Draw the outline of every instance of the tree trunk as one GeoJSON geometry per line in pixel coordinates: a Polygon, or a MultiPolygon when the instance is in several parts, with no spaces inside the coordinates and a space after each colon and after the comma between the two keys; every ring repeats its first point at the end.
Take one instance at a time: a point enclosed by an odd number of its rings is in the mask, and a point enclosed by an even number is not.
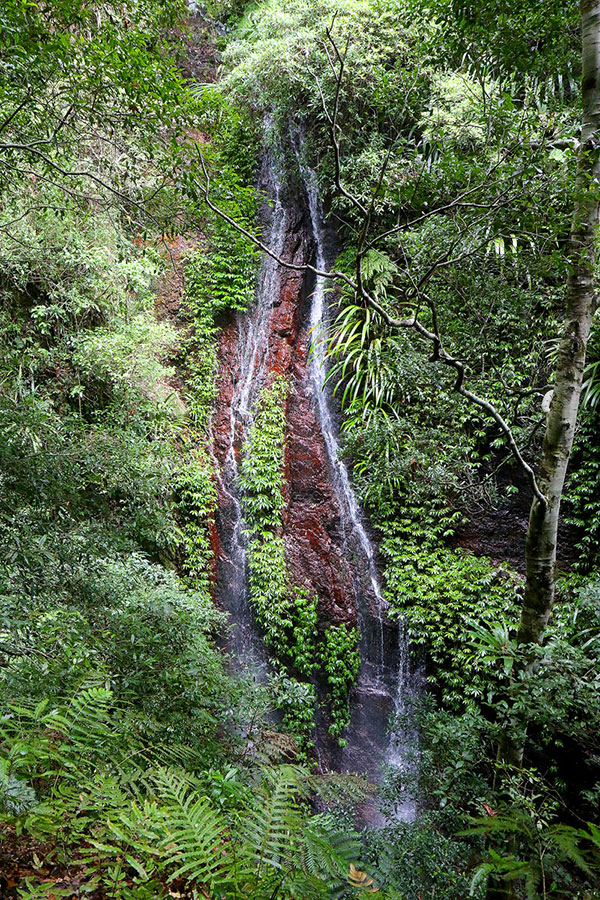
{"type": "MultiPolygon", "coordinates": [[[[555,370],[555,386],[548,416],[537,481],[546,499],[546,504],[533,497],[526,542],[526,586],[517,639],[525,649],[520,675],[531,675],[535,667],[535,648],[543,639],[554,599],[558,520],[566,473],[573,442],[582,386],[586,348],[593,316],[597,306],[593,275],[596,261],[596,232],[600,206],[600,0],[580,0],[582,28],[582,90],[583,114],[574,210],[568,249],[569,267],[565,317],[555,370]]],[[[500,760],[520,767],[523,758],[526,725],[506,732],[500,747],[500,760]]]]}
{"type": "MultiPolygon", "coordinates": [[[[596,260],[596,235],[600,206],[600,0],[580,0],[582,31],[582,99],[583,103],[582,138],[579,154],[575,202],[568,249],[569,267],[565,317],[556,365],[554,390],[547,421],[537,482],[547,502],[533,498],[526,541],[526,586],[517,639],[523,650],[518,676],[525,681],[534,674],[536,663],[535,647],[543,640],[554,600],[557,539],[560,506],[575,430],[582,386],[587,342],[597,302],[593,276],[596,260]]],[[[520,767],[523,761],[527,723],[515,715],[500,743],[498,757],[500,762],[520,767]]],[[[493,879],[488,888],[487,900],[514,897],[514,886],[493,879]]]]}
{"type": "MultiPolygon", "coordinates": [[[[594,285],[594,269],[596,262],[596,232],[600,205],[600,0],[580,0],[582,39],[582,87],[583,115],[574,211],[569,240],[569,269],[565,316],[556,365],[554,391],[547,420],[537,481],[546,502],[533,497],[525,546],[526,568],[525,593],[516,641],[523,649],[519,671],[515,674],[526,682],[534,674],[536,662],[535,648],[544,638],[554,599],[557,536],[560,507],[575,431],[585,364],[585,352],[597,301],[594,285]]],[[[527,724],[521,717],[515,716],[508,726],[498,748],[498,762],[520,767],[523,762],[527,724]]],[[[487,900],[514,898],[514,886],[493,877],[488,885],[487,900]]]]}

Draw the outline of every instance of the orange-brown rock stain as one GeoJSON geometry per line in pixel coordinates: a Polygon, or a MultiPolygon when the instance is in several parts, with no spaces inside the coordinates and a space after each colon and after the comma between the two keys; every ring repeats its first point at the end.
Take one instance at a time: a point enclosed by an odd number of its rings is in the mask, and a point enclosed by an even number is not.
{"type": "MultiPolygon", "coordinates": [[[[307,327],[309,299],[303,271],[282,270],[279,281],[278,297],[273,298],[265,350],[266,385],[276,376],[288,378],[290,389],[285,410],[287,425],[283,490],[285,505],[282,516],[288,567],[294,583],[305,586],[317,596],[320,628],[329,623],[357,623],[356,596],[352,570],[345,557],[342,518],[330,475],[327,453],[313,401],[309,369],[310,338],[307,327]]],[[[224,467],[231,440],[231,407],[235,381],[243,375],[239,370],[240,351],[238,322],[234,319],[223,328],[219,342],[217,383],[218,391],[212,423],[214,457],[220,467],[224,467]]],[[[300,265],[307,262],[312,251],[299,219],[288,237],[285,252],[286,259],[300,265]]],[[[232,501],[221,485],[219,491],[219,527],[221,531],[231,528],[233,517],[232,501]]],[[[235,439],[235,454],[241,452],[241,434],[237,428],[235,439]]]]}

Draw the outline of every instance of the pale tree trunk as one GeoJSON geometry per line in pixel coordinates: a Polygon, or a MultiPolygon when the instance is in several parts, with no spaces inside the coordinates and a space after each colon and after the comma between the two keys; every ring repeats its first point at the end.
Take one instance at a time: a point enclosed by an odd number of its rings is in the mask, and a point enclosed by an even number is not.
{"type": "MultiPolygon", "coordinates": [[[[547,503],[533,497],[526,543],[526,587],[516,642],[526,648],[523,666],[526,675],[533,672],[536,654],[526,649],[539,644],[543,639],[554,599],[558,520],[566,473],[573,442],[582,387],[586,348],[593,316],[598,304],[593,279],[596,260],[597,229],[600,206],[600,0],[581,0],[582,40],[582,76],[583,124],[573,218],[569,242],[569,269],[565,316],[556,365],[554,390],[547,421],[537,481],[547,503]]],[[[525,735],[521,728],[514,734],[506,734],[499,757],[504,761],[518,765],[522,763],[525,735]]]]}
{"type": "MultiPolygon", "coordinates": [[[[582,87],[583,115],[574,211],[568,247],[569,265],[565,316],[556,365],[554,390],[548,416],[537,480],[546,503],[534,496],[531,508],[526,543],[526,586],[517,639],[524,652],[518,675],[526,681],[520,688],[527,690],[527,679],[534,674],[536,662],[535,648],[543,640],[554,600],[558,521],[567,468],[572,447],[582,387],[586,348],[597,300],[594,283],[598,219],[600,208],[600,0],[580,0],[582,31],[582,87]]],[[[499,762],[517,766],[522,766],[527,724],[516,715],[499,745],[499,762]]],[[[488,898],[511,897],[513,892],[510,886],[496,882],[488,890],[488,898]]]]}

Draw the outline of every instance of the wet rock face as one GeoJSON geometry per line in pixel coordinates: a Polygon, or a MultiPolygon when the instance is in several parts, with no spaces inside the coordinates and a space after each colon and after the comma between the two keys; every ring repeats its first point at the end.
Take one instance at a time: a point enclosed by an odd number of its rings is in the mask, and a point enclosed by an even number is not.
{"type": "MultiPolygon", "coordinates": [[[[313,403],[308,368],[310,339],[306,311],[310,299],[306,294],[304,273],[291,270],[281,270],[264,340],[256,362],[258,372],[261,356],[265,362],[264,383],[268,383],[276,375],[283,375],[291,382],[286,412],[288,426],[285,463],[283,527],[289,570],[294,583],[308,587],[318,598],[320,623],[357,623],[355,584],[351,569],[344,556],[341,512],[331,483],[326,449],[313,403]]],[[[225,471],[232,444],[238,460],[243,440],[243,424],[237,421],[232,425],[231,408],[236,381],[240,378],[241,344],[243,337],[243,320],[237,317],[223,328],[220,338],[217,384],[218,392],[212,426],[214,457],[221,471],[225,471]]],[[[224,549],[229,546],[235,519],[235,500],[219,478],[218,514],[214,541],[218,556],[217,592],[228,577],[227,555],[224,549]]],[[[307,238],[307,228],[300,215],[294,214],[288,223],[283,258],[299,265],[307,263],[313,251],[307,238]]]]}
{"type": "MultiPolygon", "coordinates": [[[[499,481],[501,490],[509,485],[516,485],[518,491],[495,507],[482,510],[457,530],[453,544],[478,556],[487,556],[497,565],[508,563],[520,574],[525,575],[525,546],[531,502],[531,492],[529,483],[523,472],[515,466],[506,467],[499,481]]],[[[561,515],[558,544],[560,552],[557,562],[559,570],[567,570],[578,561],[577,542],[577,534],[574,528],[568,525],[561,515]]]]}
{"type": "Polygon", "coordinates": [[[288,406],[289,437],[287,450],[288,482],[289,499],[285,517],[285,525],[290,569],[299,582],[310,585],[319,599],[321,618],[337,623],[356,624],[356,606],[353,576],[344,554],[342,523],[339,506],[330,481],[326,448],[312,403],[306,365],[308,352],[307,335],[299,333],[295,363],[293,387],[288,406]]]}

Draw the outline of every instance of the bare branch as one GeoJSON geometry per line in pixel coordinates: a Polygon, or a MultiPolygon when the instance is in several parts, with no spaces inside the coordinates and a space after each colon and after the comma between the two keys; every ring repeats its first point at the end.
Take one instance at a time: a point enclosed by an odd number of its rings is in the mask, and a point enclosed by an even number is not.
{"type": "MultiPolygon", "coordinates": [[[[345,60],[349,46],[350,38],[348,38],[343,56],[339,50],[328,27],[326,34],[334,50],[339,66],[337,72],[326,49],[326,52],[336,78],[336,86],[333,113],[329,114],[325,103],[324,110],[328,118],[330,135],[334,152],[335,174],[335,183],[339,192],[355,206],[362,216],[368,216],[367,210],[357,197],[344,187],[341,178],[341,155],[337,132],[339,128],[338,119],[340,97],[345,68],[345,60]]],[[[322,103],[324,99],[321,91],[322,103]]]]}
{"type": "MultiPolygon", "coordinates": [[[[396,319],[390,316],[382,306],[372,298],[368,298],[369,305],[376,310],[390,327],[397,329],[411,328],[433,344],[432,362],[439,361],[455,370],[456,376],[453,389],[471,402],[487,412],[500,428],[507,439],[512,452],[521,467],[527,476],[533,492],[538,500],[544,506],[548,505],[546,498],[540,489],[534,472],[522,455],[509,425],[495,407],[487,400],[477,395],[464,385],[465,373],[465,364],[445,350],[437,325],[437,313],[433,313],[433,318],[435,331],[431,331],[420,322],[416,314],[410,319],[396,319]]],[[[430,309],[434,310],[435,306],[430,299],[426,298],[430,309]]]]}
{"type": "Polygon", "coordinates": [[[0,134],[5,130],[18,114],[26,105],[30,98],[31,94],[28,92],[23,99],[15,108],[12,112],[0,125],[0,134]]]}
{"type": "MultiPolygon", "coordinates": [[[[440,334],[436,305],[421,289],[437,270],[453,265],[482,249],[493,239],[488,237],[473,248],[455,257],[451,255],[465,230],[459,230],[459,235],[446,252],[430,265],[423,276],[416,283],[408,267],[405,272],[412,285],[410,295],[400,289],[400,302],[413,301],[413,314],[404,318],[396,318],[366,289],[363,281],[361,264],[367,235],[370,227],[375,199],[381,187],[392,149],[387,152],[379,177],[378,185],[368,208],[342,184],[341,174],[338,115],[341,91],[349,42],[348,38],[344,52],[340,52],[330,30],[326,29],[326,34],[335,54],[337,69],[326,45],[324,49],[336,81],[333,111],[329,110],[319,79],[315,79],[334,152],[334,180],[337,191],[351,202],[362,218],[356,265],[356,282],[343,272],[320,270],[309,264],[294,264],[286,261],[214,203],[210,196],[210,176],[200,146],[195,144],[205,180],[204,189],[205,202],[211,210],[284,268],[312,273],[320,277],[340,281],[352,290],[367,306],[380,315],[387,326],[394,330],[412,329],[433,346],[432,361],[442,363],[455,371],[453,389],[492,418],[504,435],[515,458],[527,477],[536,498],[543,507],[547,505],[546,498],[540,489],[533,469],[524,459],[509,425],[493,404],[473,392],[465,384],[465,364],[446,350],[440,334]],[[419,318],[422,299],[427,304],[432,317],[433,331],[426,327],[419,318]]],[[[432,215],[466,207],[484,208],[487,214],[505,204],[509,189],[504,191],[490,204],[479,204],[473,197],[486,186],[483,181],[464,191],[451,202],[423,214],[411,222],[411,227],[432,215]]],[[[368,244],[370,248],[379,241],[406,228],[405,224],[384,232],[368,244]]],[[[487,173],[488,177],[501,165],[499,160],[487,173]]]]}
{"type": "Polygon", "coordinates": [[[357,286],[354,281],[344,273],[334,270],[327,271],[318,269],[310,264],[294,264],[285,260],[273,251],[258,238],[220,208],[215,205],[210,196],[210,178],[204,158],[198,144],[195,144],[205,179],[204,192],[204,198],[207,205],[213,212],[229,224],[280,265],[288,270],[301,271],[309,271],[319,277],[341,280],[356,291],[357,286]]]}

